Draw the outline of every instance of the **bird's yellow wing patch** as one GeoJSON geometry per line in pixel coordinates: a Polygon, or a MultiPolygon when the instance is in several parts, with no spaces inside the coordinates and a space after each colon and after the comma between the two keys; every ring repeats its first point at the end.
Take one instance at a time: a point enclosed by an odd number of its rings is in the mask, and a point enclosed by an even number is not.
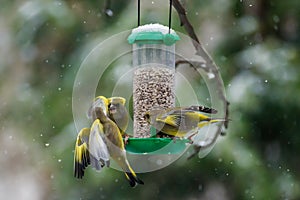
{"type": "Polygon", "coordinates": [[[182,119],[182,116],[180,115],[175,114],[171,114],[169,115],[159,116],[155,119],[157,120],[155,121],[162,122],[169,125],[178,127],[178,125],[179,127],[182,119]]]}
{"type": "Polygon", "coordinates": [[[87,141],[89,137],[90,129],[88,128],[83,128],[79,133],[76,140],[74,155],[74,176],[78,178],[82,178],[84,175],[84,170],[90,163],[90,158],[87,143],[87,141]]]}

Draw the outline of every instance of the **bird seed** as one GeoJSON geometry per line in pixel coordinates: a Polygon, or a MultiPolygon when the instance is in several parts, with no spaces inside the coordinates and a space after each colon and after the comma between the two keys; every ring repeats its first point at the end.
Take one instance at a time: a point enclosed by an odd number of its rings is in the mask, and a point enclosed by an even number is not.
{"type": "Polygon", "coordinates": [[[165,108],[175,107],[175,91],[174,93],[175,85],[175,69],[167,67],[149,66],[144,67],[139,67],[135,70],[134,74],[133,83],[133,91],[134,113],[134,137],[144,138],[146,137],[150,137],[150,126],[144,118],[145,112],[149,111],[156,107],[165,108]]]}

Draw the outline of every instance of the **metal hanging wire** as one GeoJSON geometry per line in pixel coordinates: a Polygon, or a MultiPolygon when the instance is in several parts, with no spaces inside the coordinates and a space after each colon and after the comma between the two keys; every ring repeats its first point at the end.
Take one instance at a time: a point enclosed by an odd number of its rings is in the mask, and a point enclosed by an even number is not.
{"type": "Polygon", "coordinates": [[[140,0],[138,0],[138,26],[140,26],[140,0]]]}
{"type": "Polygon", "coordinates": [[[169,33],[170,35],[171,25],[172,11],[172,0],[170,0],[169,9],[169,33]]]}
{"type": "MultiPolygon", "coordinates": [[[[169,22],[168,20],[169,33],[170,35],[171,25],[172,11],[172,0],[170,0],[169,3],[169,22]]],[[[138,26],[140,26],[140,14],[141,16],[140,12],[141,14],[140,9],[140,1],[142,0],[138,0],[138,26]]]]}

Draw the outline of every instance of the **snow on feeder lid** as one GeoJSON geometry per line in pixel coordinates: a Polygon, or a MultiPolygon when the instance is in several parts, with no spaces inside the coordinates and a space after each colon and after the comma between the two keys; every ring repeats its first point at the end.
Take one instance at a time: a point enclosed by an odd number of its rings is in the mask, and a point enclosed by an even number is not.
{"type": "Polygon", "coordinates": [[[165,108],[175,107],[175,42],[181,38],[171,29],[169,27],[158,24],[147,24],[133,29],[131,34],[128,38],[128,42],[133,45],[133,66],[135,67],[133,79],[133,97],[134,119],[134,137],[143,138],[150,137],[150,126],[144,117],[145,113],[156,107],[165,108]]]}
{"type": "Polygon", "coordinates": [[[175,31],[166,26],[164,26],[160,24],[145,24],[147,25],[140,26],[132,30],[132,32],[128,39],[129,44],[135,44],[133,43],[144,44],[160,44],[162,43],[168,46],[170,46],[176,43],[176,41],[180,40],[179,36],[177,35],[175,31]]]}

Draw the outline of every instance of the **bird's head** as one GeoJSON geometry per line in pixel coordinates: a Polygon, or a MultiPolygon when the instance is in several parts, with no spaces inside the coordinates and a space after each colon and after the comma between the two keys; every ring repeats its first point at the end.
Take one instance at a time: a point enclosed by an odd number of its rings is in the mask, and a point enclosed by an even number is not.
{"type": "Polygon", "coordinates": [[[126,102],[126,99],[122,97],[113,97],[106,99],[108,100],[108,104],[120,104],[124,106],[126,102]]]}
{"type": "Polygon", "coordinates": [[[114,114],[119,111],[120,111],[120,108],[124,106],[126,102],[126,99],[122,97],[110,97],[112,98],[108,98],[108,106],[109,112],[110,114],[114,114]]]}
{"type": "Polygon", "coordinates": [[[149,123],[150,123],[150,112],[148,111],[144,114],[143,118],[149,123]]]}

